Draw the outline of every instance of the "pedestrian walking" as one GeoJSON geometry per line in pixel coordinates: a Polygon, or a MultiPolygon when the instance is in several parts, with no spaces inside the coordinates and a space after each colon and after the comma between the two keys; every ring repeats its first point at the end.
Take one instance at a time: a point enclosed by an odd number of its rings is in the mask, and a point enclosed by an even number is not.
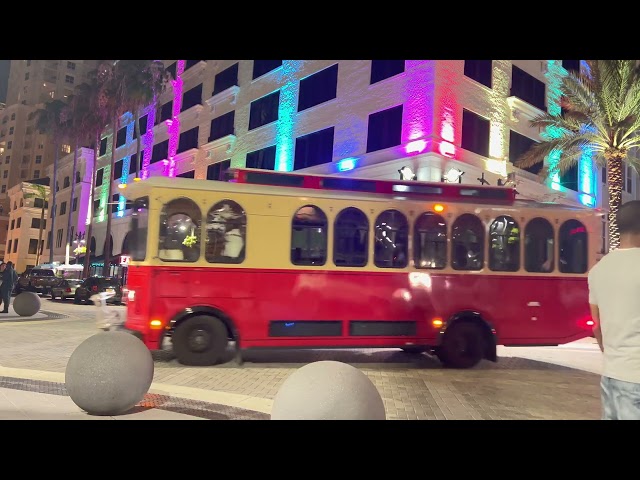
{"type": "Polygon", "coordinates": [[[10,261],[3,266],[5,267],[1,274],[2,282],[0,286],[0,296],[4,308],[0,312],[1,313],[9,313],[10,298],[15,284],[18,280],[18,276],[13,267],[13,263],[10,261]]]}
{"type": "Polygon", "coordinates": [[[620,235],[620,244],[618,248],[609,252],[588,273],[589,293],[589,300],[592,317],[595,323],[593,332],[603,354],[603,368],[601,383],[602,418],[608,420],[640,420],[640,201],[634,200],[622,205],[617,215],[617,224],[620,235]]]}

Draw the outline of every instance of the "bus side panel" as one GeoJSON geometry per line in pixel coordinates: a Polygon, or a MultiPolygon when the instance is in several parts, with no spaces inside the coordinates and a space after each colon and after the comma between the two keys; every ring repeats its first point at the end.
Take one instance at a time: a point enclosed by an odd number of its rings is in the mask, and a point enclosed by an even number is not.
{"type": "Polygon", "coordinates": [[[127,281],[127,290],[134,293],[129,293],[129,299],[127,303],[127,318],[125,324],[126,328],[139,332],[143,335],[143,340],[149,348],[157,348],[156,345],[160,333],[157,329],[154,335],[149,335],[150,331],[150,307],[153,297],[153,285],[152,278],[153,272],[151,267],[130,265],[128,270],[127,281]]]}

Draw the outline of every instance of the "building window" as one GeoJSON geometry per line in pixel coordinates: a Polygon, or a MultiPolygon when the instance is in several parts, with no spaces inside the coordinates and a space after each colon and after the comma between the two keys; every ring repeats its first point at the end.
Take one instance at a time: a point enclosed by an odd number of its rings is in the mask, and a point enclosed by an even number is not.
{"type": "Polygon", "coordinates": [[[121,128],[117,131],[116,144],[116,148],[118,148],[124,145],[125,145],[126,141],[127,128],[126,126],[121,128]]]}
{"type": "Polygon", "coordinates": [[[28,171],[26,170],[21,170],[20,174],[20,178],[22,179],[26,179],[28,176],[28,171]]]}
{"type": "MultiPolygon", "coordinates": [[[[32,218],[31,223],[31,228],[35,229],[39,229],[40,227],[40,218],[32,218]]],[[[46,220],[44,220],[43,223],[43,229],[47,228],[46,227],[46,220]]]]}
{"type": "Polygon", "coordinates": [[[69,62],[68,60],[67,65],[67,69],[71,70],[75,70],[76,66],[77,65],[73,62],[69,62]]]}
{"type": "Polygon", "coordinates": [[[31,60],[26,60],[26,65],[28,68],[31,64],[31,60]]]}
{"type": "Polygon", "coordinates": [[[489,88],[492,88],[492,60],[464,60],[464,75],[484,85],[489,88]]]}
{"type": "Polygon", "coordinates": [[[513,64],[512,69],[511,91],[509,95],[515,96],[528,103],[546,112],[545,97],[545,83],[537,79],[523,70],[514,65],[513,64]]]}
{"type": "Polygon", "coordinates": [[[69,75],[65,75],[65,83],[70,84],[74,84],[74,77],[69,75]]]}
{"type": "Polygon", "coordinates": [[[177,62],[172,63],[172,64],[165,68],[165,71],[170,75],[171,79],[174,79],[175,81],[177,74],[177,62]]]}
{"type": "Polygon", "coordinates": [[[77,184],[81,182],[81,175],[79,171],[76,171],[76,174],[75,183],[77,187],[77,184]]]}
{"type": "Polygon", "coordinates": [[[122,177],[124,160],[125,159],[121,159],[114,164],[114,174],[113,178],[115,179],[119,179],[122,177]]]}
{"type": "Polygon", "coordinates": [[[225,136],[234,134],[235,130],[234,131],[235,111],[233,110],[212,120],[211,119],[210,134],[208,140],[209,142],[214,141],[225,136]]]}
{"type": "Polygon", "coordinates": [[[572,219],[563,223],[559,230],[559,244],[560,242],[559,267],[561,273],[585,273],[587,270],[588,257],[587,246],[588,237],[586,227],[578,220],[572,219]]]}
{"type": "Polygon", "coordinates": [[[195,177],[195,170],[191,170],[177,175],[177,177],[184,178],[194,179],[195,177]]]}
{"type": "Polygon", "coordinates": [[[251,130],[278,120],[278,116],[280,96],[280,90],[277,91],[251,102],[250,109],[249,125],[248,129],[251,130]]]}
{"type": "Polygon", "coordinates": [[[12,149],[12,141],[8,141],[7,144],[7,150],[12,149]]]}
{"type": "Polygon", "coordinates": [[[484,259],[484,239],[485,235],[483,223],[478,217],[472,214],[463,214],[454,221],[452,228],[452,241],[451,262],[454,270],[482,270],[484,259]]]}
{"type": "Polygon", "coordinates": [[[377,217],[375,224],[374,255],[374,264],[380,268],[403,268],[407,266],[408,262],[408,236],[409,228],[407,219],[402,213],[396,210],[386,210],[377,217]]]}
{"type": "Polygon", "coordinates": [[[25,80],[29,80],[30,73],[28,72],[26,72],[24,76],[24,80],[27,81],[25,80]]]}
{"type": "Polygon", "coordinates": [[[3,178],[7,178],[8,176],[9,171],[8,170],[4,170],[3,174],[3,178]]]}
{"type": "Polygon", "coordinates": [[[208,212],[206,225],[207,239],[205,250],[205,259],[210,263],[230,263],[237,264],[242,263],[245,257],[245,251],[247,220],[245,211],[239,204],[230,200],[222,200],[214,205],[208,212]]]}
{"type": "Polygon", "coordinates": [[[13,135],[14,131],[14,127],[10,127],[9,130],[9,135],[13,135]]]}
{"type": "Polygon", "coordinates": [[[10,230],[14,230],[15,226],[15,219],[12,219],[10,225],[10,230]]]}
{"type": "Polygon", "coordinates": [[[221,181],[225,181],[224,174],[229,167],[230,169],[231,159],[209,165],[207,169],[207,180],[221,181]]]}
{"type": "Polygon", "coordinates": [[[70,178],[69,176],[65,176],[63,182],[63,188],[68,188],[70,185],[70,178]]]}
{"type": "Polygon", "coordinates": [[[99,156],[105,155],[107,151],[107,145],[108,139],[109,138],[105,137],[101,139],[100,144],[99,152],[99,156]]]}
{"type": "Polygon", "coordinates": [[[17,253],[18,245],[19,243],[19,239],[16,238],[14,242],[13,249],[13,253],[17,253]]]}
{"type": "Polygon", "coordinates": [[[215,75],[214,84],[214,89],[212,93],[212,96],[224,91],[233,86],[238,86],[238,63],[235,64],[222,71],[215,75]]]}
{"type": "Polygon", "coordinates": [[[16,114],[14,113],[12,113],[10,118],[11,120],[15,120],[16,118],[16,114]]]}
{"type": "Polygon", "coordinates": [[[489,156],[489,142],[490,124],[489,120],[484,118],[469,110],[463,109],[462,133],[461,146],[464,149],[485,157],[489,156]]]}
{"type": "Polygon", "coordinates": [[[10,162],[11,157],[10,156],[6,156],[5,160],[5,164],[9,164],[10,162]]]}
{"type": "MultiPolygon", "coordinates": [[[[147,129],[148,118],[148,114],[145,115],[139,119],[138,124],[138,129],[142,136],[146,133],[147,129]]],[[[134,123],[133,135],[133,137],[134,141],[137,137],[137,134],[136,129],[134,123]]]]}
{"type": "Polygon", "coordinates": [[[7,253],[11,252],[12,243],[12,239],[11,238],[8,242],[8,244],[7,253]]]}
{"type": "Polygon", "coordinates": [[[276,146],[274,145],[269,147],[248,153],[247,152],[246,159],[246,168],[253,168],[269,170],[275,170],[275,162],[276,146]]]}
{"type": "Polygon", "coordinates": [[[103,181],[104,173],[104,169],[102,168],[97,171],[96,176],[95,186],[97,187],[102,185],[103,181]]]}
{"type": "Polygon", "coordinates": [[[381,81],[399,74],[405,72],[405,60],[371,60],[371,67],[370,84],[374,84],[381,81]]]}
{"type": "Polygon", "coordinates": [[[578,181],[578,175],[579,169],[577,164],[572,165],[566,172],[560,174],[560,184],[565,187],[572,190],[577,191],[579,190],[578,181]]]}
{"type": "Polygon", "coordinates": [[[21,226],[21,217],[18,217],[16,223],[16,228],[20,228],[21,226]]]}
{"type": "Polygon", "coordinates": [[[325,213],[317,207],[312,205],[307,205],[298,209],[294,215],[292,222],[291,247],[291,263],[295,265],[325,265],[327,257],[328,229],[328,221],[325,213]]]}
{"type": "Polygon", "coordinates": [[[39,179],[40,177],[40,170],[34,170],[33,177],[35,179],[39,179]]]}
{"type": "Polygon", "coordinates": [[[192,88],[183,94],[183,96],[181,108],[181,112],[185,111],[194,106],[202,104],[202,83],[192,88]]]}
{"type": "Polygon", "coordinates": [[[31,239],[29,240],[28,253],[29,255],[33,255],[37,254],[38,244],[38,240],[36,239],[31,239]]]}
{"type": "Polygon", "coordinates": [[[300,81],[299,97],[298,102],[298,111],[302,111],[317,105],[336,98],[337,92],[338,63],[307,77],[300,81]]]}
{"type": "Polygon", "coordinates": [[[152,151],[152,155],[149,163],[156,163],[168,157],[169,139],[154,145],[152,151]]]}
{"type": "Polygon", "coordinates": [[[569,71],[573,71],[573,73],[579,73],[580,71],[581,60],[562,60],[562,65],[569,73],[569,71]]]}
{"type": "Polygon", "coordinates": [[[71,145],[66,144],[62,144],[61,147],[62,152],[67,154],[71,152],[71,145]]]}
{"type": "Polygon", "coordinates": [[[65,201],[66,202],[62,202],[60,206],[60,210],[59,215],[63,215],[67,213],[66,212],[67,202],[65,201]]]}
{"type": "Polygon", "coordinates": [[[42,162],[42,155],[36,155],[35,159],[35,163],[37,164],[41,164],[42,162]]]}
{"type": "Polygon", "coordinates": [[[354,207],[348,207],[340,212],[336,217],[334,224],[334,256],[333,261],[336,266],[349,267],[365,267],[368,261],[368,244],[369,222],[365,214],[360,210],[354,207]]]}
{"type": "Polygon", "coordinates": [[[138,171],[142,171],[143,170],[144,150],[141,150],[140,155],[140,159],[138,162],[138,158],[137,153],[134,153],[131,157],[129,170],[132,174],[135,170],[136,161],[138,164],[138,171]]]}
{"type": "Polygon", "coordinates": [[[198,141],[199,127],[197,126],[179,134],[179,138],[178,147],[176,153],[178,154],[185,151],[198,148],[198,141]]]}
{"type": "Polygon", "coordinates": [[[173,100],[171,100],[164,104],[163,104],[160,110],[160,115],[156,115],[156,124],[161,123],[159,122],[165,121],[172,118],[173,114],[173,100]]]}
{"type": "MultiPolygon", "coordinates": [[[[513,164],[537,142],[530,138],[511,130],[510,132],[509,153],[509,161],[513,164]]],[[[534,174],[538,174],[542,168],[544,163],[542,161],[524,169],[527,171],[534,174]]]]}
{"type": "Polygon", "coordinates": [[[59,248],[62,246],[63,234],[63,229],[58,229],[56,233],[56,239],[55,248],[59,248]]]}
{"type": "Polygon", "coordinates": [[[0,193],[5,193],[6,191],[6,185],[3,184],[0,188],[0,193]]]}
{"type": "Polygon", "coordinates": [[[254,80],[282,66],[283,60],[254,60],[253,68],[253,72],[252,79],[254,80]]]}
{"type": "Polygon", "coordinates": [[[186,71],[199,63],[204,60],[186,60],[185,63],[184,71],[186,71]]]}
{"type": "Polygon", "coordinates": [[[334,126],[326,129],[296,138],[294,165],[293,169],[297,170],[325,163],[331,162],[333,156],[334,126]]]}
{"type": "Polygon", "coordinates": [[[401,141],[403,106],[400,105],[395,107],[371,114],[368,119],[367,148],[367,152],[372,152],[400,145],[401,141]]]}
{"type": "Polygon", "coordinates": [[[74,197],[72,204],[72,212],[76,212],[77,211],[78,197],[74,197]]]}

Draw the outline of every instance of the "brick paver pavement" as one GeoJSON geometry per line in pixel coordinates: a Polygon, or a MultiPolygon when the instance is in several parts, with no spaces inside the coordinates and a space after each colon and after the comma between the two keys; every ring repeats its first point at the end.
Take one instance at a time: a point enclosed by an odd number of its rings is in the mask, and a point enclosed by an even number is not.
{"type": "MultiPolygon", "coordinates": [[[[154,354],[155,364],[154,382],[172,385],[240,394],[272,399],[285,379],[300,366],[317,360],[334,360],[346,362],[359,368],[371,379],[381,393],[389,419],[598,419],[600,415],[599,376],[593,373],[524,358],[502,357],[497,364],[486,362],[471,370],[443,369],[438,361],[426,355],[414,356],[395,350],[362,349],[358,350],[263,351],[245,353],[242,366],[232,361],[215,367],[189,367],[179,364],[168,350],[154,354]]],[[[0,321],[0,365],[7,367],[64,373],[69,356],[82,341],[97,332],[93,307],[43,299],[43,310],[72,315],[68,318],[27,322],[0,321]]]]}

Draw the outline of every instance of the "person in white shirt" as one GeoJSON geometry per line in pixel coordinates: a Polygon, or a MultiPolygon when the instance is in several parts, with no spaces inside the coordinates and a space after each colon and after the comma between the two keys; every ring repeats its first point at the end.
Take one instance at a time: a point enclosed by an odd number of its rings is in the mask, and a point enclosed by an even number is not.
{"type": "Polygon", "coordinates": [[[620,234],[620,247],[611,251],[592,267],[588,275],[590,310],[595,323],[593,332],[603,354],[603,368],[601,384],[602,418],[606,420],[640,420],[640,201],[634,200],[622,205],[617,215],[617,223],[620,234]]]}

